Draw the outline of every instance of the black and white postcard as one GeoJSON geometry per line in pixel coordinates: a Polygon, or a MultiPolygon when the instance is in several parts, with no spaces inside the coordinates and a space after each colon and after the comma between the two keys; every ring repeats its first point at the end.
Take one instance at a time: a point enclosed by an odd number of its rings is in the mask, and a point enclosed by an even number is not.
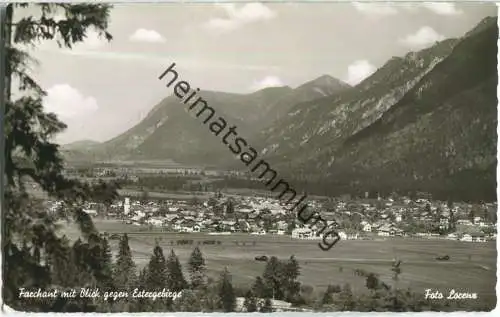
{"type": "Polygon", "coordinates": [[[46,312],[216,312],[433,312],[490,311],[496,308],[497,260],[497,7],[492,3],[413,2],[304,2],[190,1],[147,3],[110,3],[94,1],[86,3],[2,3],[0,52],[1,130],[2,276],[3,311],[46,312]]]}

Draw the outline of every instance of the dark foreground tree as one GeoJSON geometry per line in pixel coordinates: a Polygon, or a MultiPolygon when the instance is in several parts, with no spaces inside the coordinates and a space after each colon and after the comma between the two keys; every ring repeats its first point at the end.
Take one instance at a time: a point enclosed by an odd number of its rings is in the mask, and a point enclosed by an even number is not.
{"type": "Polygon", "coordinates": [[[366,278],[366,287],[370,290],[376,290],[379,288],[379,284],[380,284],[378,279],[374,273],[370,273],[366,278]]]}
{"type": "Polygon", "coordinates": [[[204,284],[206,279],[206,269],[205,260],[199,247],[195,247],[195,248],[191,254],[188,264],[189,266],[189,270],[192,288],[197,288],[204,284]]]}
{"type": "MultiPolygon", "coordinates": [[[[56,263],[56,257],[66,253],[58,251],[67,247],[60,237],[56,236],[56,221],[64,216],[77,221],[86,239],[91,232],[92,228],[82,210],[81,203],[91,197],[93,193],[91,187],[74,180],[68,180],[63,175],[63,161],[58,149],[58,145],[52,142],[54,136],[66,128],[66,125],[58,120],[55,114],[44,112],[42,102],[45,92],[28,73],[31,61],[28,53],[18,46],[32,47],[44,40],[56,40],[62,46],[69,48],[75,43],[83,42],[89,29],[93,29],[110,41],[111,35],[106,32],[110,6],[99,4],[24,4],[10,4],[7,13],[5,34],[7,49],[7,61],[5,69],[7,88],[1,97],[6,100],[5,118],[5,149],[2,149],[4,157],[1,161],[5,162],[5,179],[4,226],[5,230],[2,239],[4,284],[3,285],[3,302],[17,310],[36,311],[65,310],[65,299],[58,299],[51,301],[27,301],[18,298],[19,287],[29,288],[38,287],[46,289],[60,287],[53,282],[62,282],[60,278],[51,279],[49,263],[56,263]],[[33,204],[34,199],[26,191],[26,181],[35,182],[50,198],[62,201],[63,212],[49,213],[33,204]],[[20,98],[11,100],[11,82],[17,82],[20,98]],[[55,15],[63,16],[63,20],[55,21],[55,15]],[[26,241],[25,248],[21,247],[22,241],[26,241]],[[40,261],[51,258],[50,262],[40,261]]],[[[72,310],[92,310],[85,305],[80,307],[73,305],[72,310]]]]}
{"type": "MultiPolygon", "coordinates": [[[[141,278],[145,280],[141,284],[141,289],[148,291],[160,291],[164,288],[167,288],[167,262],[164,256],[162,248],[157,243],[154,248],[153,253],[147,266],[143,271],[141,278]]],[[[138,310],[143,311],[161,312],[167,310],[167,303],[161,300],[153,300],[150,298],[138,298],[138,310]]]]}
{"type": "Polygon", "coordinates": [[[272,289],[265,284],[263,280],[260,276],[257,276],[252,287],[252,291],[255,295],[255,296],[259,298],[272,297],[272,289]]]}
{"type": "Polygon", "coordinates": [[[115,289],[113,278],[113,267],[112,256],[108,240],[101,235],[93,234],[89,239],[89,254],[87,260],[87,262],[91,263],[93,275],[95,276],[96,282],[97,287],[103,291],[111,291],[115,289]]]}
{"type": "MultiPolygon", "coordinates": [[[[167,287],[165,287],[171,291],[176,292],[182,291],[187,288],[188,284],[184,276],[182,271],[182,267],[178,258],[173,250],[171,250],[166,265],[167,269],[166,282],[167,287]]],[[[168,309],[172,309],[173,302],[172,298],[167,298],[165,302],[168,308],[168,309]]]]}
{"type": "Polygon", "coordinates": [[[116,259],[116,263],[114,267],[114,281],[117,288],[125,290],[130,290],[134,288],[137,284],[137,275],[136,266],[133,260],[128,240],[127,234],[125,234],[120,238],[119,249],[118,254],[116,259]]]}
{"type": "Polygon", "coordinates": [[[340,307],[341,311],[352,311],[355,309],[355,305],[356,305],[353,293],[350,284],[345,283],[341,291],[339,294],[340,303],[340,307]]]}
{"type": "Polygon", "coordinates": [[[196,290],[187,289],[182,292],[182,296],[174,302],[173,309],[174,311],[187,312],[199,312],[203,311],[202,299],[200,295],[202,291],[196,290]]]}
{"type": "Polygon", "coordinates": [[[266,298],[261,308],[260,307],[260,312],[263,313],[268,313],[273,312],[273,308],[272,301],[270,298],[266,298]]]}
{"type": "Polygon", "coordinates": [[[250,290],[246,293],[245,298],[243,305],[245,308],[247,312],[256,312],[258,308],[257,305],[257,300],[255,296],[251,290],[250,290]]]}
{"type": "Polygon", "coordinates": [[[231,277],[230,273],[229,273],[227,266],[221,274],[219,282],[219,286],[220,306],[224,312],[233,312],[236,307],[236,298],[232,284],[231,277]]]}
{"type": "Polygon", "coordinates": [[[284,285],[285,299],[290,302],[297,302],[300,295],[300,282],[297,280],[300,275],[300,267],[294,255],[292,255],[288,261],[284,266],[284,285]]]}
{"type": "Polygon", "coordinates": [[[207,280],[207,285],[206,289],[203,293],[203,311],[206,312],[213,312],[218,310],[220,305],[219,287],[218,283],[212,278],[210,276],[207,280]]]}
{"type": "Polygon", "coordinates": [[[171,250],[170,254],[167,260],[167,277],[166,281],[167,283],[167,287],[172,291],[181,291],[187,288],[187,282],[184,276],[182,271],[182,267],[178,258],[173,250],[171,250]]]}
{"type": "MultiPolygon", "coordinates": [[[[271,291],[270,298],[282,300],[284,297],[285,290],[287,283],[285,264],[280,261],[276,256],[272,256],[266,264],[266,266],[263,275],[262,275],[264,283],[271,291]]],[[[289,275],[292,279],[296,274],[297,272],[294,272],[289,275]]]]}
{"type": "Polygon", "coordinates": [[[163,254],[163,249],[157,244],[154,249],[150,260],[147,267],[147,272],[146,283],[145,287],[149,290],[162,290],[163,288],[167,288],[167,263],[165,258],[163,254]]]}

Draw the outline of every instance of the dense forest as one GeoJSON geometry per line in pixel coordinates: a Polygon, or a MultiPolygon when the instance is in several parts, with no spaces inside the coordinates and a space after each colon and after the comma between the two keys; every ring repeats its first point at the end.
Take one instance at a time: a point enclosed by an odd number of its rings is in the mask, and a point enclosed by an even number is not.
{"type": "MultiPolygon", "coordinates": [[[[311,195],[334,197],[349,195],[353,198],[364,198],[366,193],[372,198],[381,197],[387,197],[392,194],[396,194],[414,199],[419,198],[422,193],[430,194],[433,199],[444,201],[455,201],[476,203],[481,202],[491,202],[496,201],[496,193],[487,188],[478,187],[474,189],[467,185],[471,183],[466,179],[459,182],[450,182],[450,186],[445,190],[438,189],[432,190],[432,184],[420,186],[413,184],[404,184],[399,185],[394,183],[390,186],[382,184],[383,180],[376,184],[366,183],[362,186],[358,182],[352,183],[345,182],[317,180],[310,180],[303,178],[292,177],[285,180],[298,192],[306,192],[311,195]]],[[[137,180],[127,179],[122,178],[118,180],[119,186],[149,191],[189,191],[202,192],[219,191],[227,189],[237,189],[266,190],[265,181],[250,177],[226,176],[212,179],[202,176],[164,175],[139,176],[137,180]]],[[[463,177],[480,177],[477,175],[466,175],[463,177]]],[[[279,194],[270,191],[271,196],[279,194]]]]}

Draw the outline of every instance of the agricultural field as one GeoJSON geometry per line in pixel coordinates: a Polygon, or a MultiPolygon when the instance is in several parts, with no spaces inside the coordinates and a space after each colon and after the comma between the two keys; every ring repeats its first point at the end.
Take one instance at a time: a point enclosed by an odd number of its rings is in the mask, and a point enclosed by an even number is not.
{"type": "MultiPolygon", "coordinates": [[[[202,192],[194,194],[189,192],[164,192],[148,191],[148,199],[159,199],[182,200],[189,200],[195,197],[198,199],[207,199],[214,195],[211,193],[202,193],[202,192]]],[[[117,191],[121,197],[125,197],[138,198],[142,196],[143,192],[138,190],[128,189],[121,189],[117,191]]]]}
{"type": "MultiPolygon", "coordinates": [[[[423,292],[427,287],[447,295],[450,289],[465,292],[477,293],[479,297],[488,301],[495,298],[496,273],[496,258],[497,254],[495,242],[473,243],[455,241],[400,238],[388,239],[384,241],[360,240],[341,241],[329,251],[325,252],[319,249],[317,241],[297,240],[284,236],[236,234],[228,235],[209,235],[201,233],[166,233],[158,231],[144,231],[137,227],[110,220],[96,220],[95,224],[101,232],[116,233],[128,233],[131,247],[136,264],[141,267],[147,264],[157,239],[167,255],[173,248],[186,271],[189,256],[193,248],[199,243],[206,260],[209,275],[216,277],[225,265],[231,271],[235,285],[248,287],[257,275],[261,275],[266,262],[259,262],[254,259],[258,255],[276,256],[281,259],[288,259],[293,253],[301,265],[301,282],[312,286],[320,293],[330,284],[340,284],[349,283],[354,291],[366,291],[364,278],[355,275],[353,271],[359,269],[376,273],[387,283],[392,283],[391,263],[396,258],[402,261],[402,272],[397,286],[423,292]],[[179,239],[195,240],[193,245],[176,245],[179,239]],[[203,245],[203,240],[219,240],[221,244],[211,245],[203,245]],[[450,256],[450,261],[437,261],[435,258],[446,254],[450,256]]],[[[62,231],[71,238],[76,238],[78,234],[76,228],[69,226],[62,231]]],[[[114,254],[116,254],[118,241],[112,239],[110,243],[114,254]]]]}

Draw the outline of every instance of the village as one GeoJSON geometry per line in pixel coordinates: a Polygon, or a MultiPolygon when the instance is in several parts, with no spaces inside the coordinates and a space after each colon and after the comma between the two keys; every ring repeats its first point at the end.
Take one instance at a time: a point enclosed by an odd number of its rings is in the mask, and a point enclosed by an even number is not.
{"type": "MultiPolygon", "coordinates": [[[[234,233],[246,233],[252,235],[287,235],[294,239],[321,239],[321,231],[323,224],[319,222],[312,226],[302,224],[279,200],[267,197],[250,196],[226,196],[218,192],[205,201],[197,197],[187,200],[150,200],[146,199],[136,200],[126,197],[108,206],[96,203],[87,203],[84,211],[93,217],[118,220],[130,225],[137,226],[142,230],[160,230],[166,232],[193,233],[204,233],[214,235],[226,235],[234,233]]],[[[483,242],[496,239],[496,203],[473,204],[441,202],[422,198],[412,200],[406,197],[392,198],[385,198],[357,200],[337,199],[321,200],[309,200],[309,205],[312,210],[319,211],[328,224],[336,227],[342,240],[372,239],[381,240],[392,237],[408,238],[412,237],[445,239],[469,242],[483,242]]],[[[49,202],[48,208],[53,211],[57,209],[58,202],[49,202]]]]}

